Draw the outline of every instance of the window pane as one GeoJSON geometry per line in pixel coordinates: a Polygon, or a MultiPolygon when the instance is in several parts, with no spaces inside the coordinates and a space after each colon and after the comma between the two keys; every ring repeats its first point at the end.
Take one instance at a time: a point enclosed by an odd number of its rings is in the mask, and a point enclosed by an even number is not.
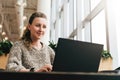
{"type": "Polygon", "coordinates": [[[85,41],[85,28],[82,28],[82,41],[85,41]]]}
{"type": "Polygon", "coordinates": [[[104,49],[106,50],[107,49],[106,42],[106,33],[105,20],[105,12],[103,9],[91,22],[91,28],[92,32],[91,30],[92,34],[92,42],[97,43],[104,44],[104,49]]]}
{"type": "Polygon", "coordinates": [[[73,12],[74,16],[74,20],[73,18],[74,22],[73,20],[74,24],[74,26],[73,26],[75,30],[76,28],[76,0],[74,0],[74,5],[73,3],[74,7],[74,10],[73,8],[74,14],[73,12]]]}
{"type": "Polygon", "coordinates": [[[92,11],[101,0],[91,0],[91,11],[92,11]]]}
{"type": "MultiPolygon", "coordinates": [[[[113,34],[118,34],[116,35],[117,39],[117,48],[115,47],[112,49],[117,50],[119,59],[119,63],[120,61],[120,8],[119,10],[120,6],[120,0],[114,0],[116,1],[112,0],[112,4],[111,2],[112,6],[112,8],[110,5],[109,9],[114,8],[112,10],[113,14],[111,14],[115,16],[115,26],[114,26],[116,29],[116,33],[113,34]]],[[[120,63],[119,64],[120,66],[120,63]]]]}

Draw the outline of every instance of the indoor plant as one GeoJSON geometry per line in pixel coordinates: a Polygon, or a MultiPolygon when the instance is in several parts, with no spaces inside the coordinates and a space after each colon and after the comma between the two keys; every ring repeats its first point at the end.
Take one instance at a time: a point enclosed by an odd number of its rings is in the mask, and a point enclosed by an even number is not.
{"type": "Polygon", "coordinates": [[[49,46],[55,51],[56,51],[57,43],[56,45],[53,41],[49,41],[49,46]]]}
{"type": "Polygon", "coordinates": [[[7,40],[2,40],[0,43],[0,56],[4,54],[7,55],[9,52],[13,44],[11,41],[7,40]]]}
{"type": "Polygon", "coordinates": [[[113,60],[112,62],[112,57],[109,51],[107,50],[103,50],[102,52],[101,59],[99,67],[99,71],[108,70],[112,70],[113,60]]]}
{"type": "Polygon", "coordinates": [[[112,60],[112,57],[109,51],[107,50],[103,50],[102,53],[102,58],[105,59],[111,58],[112,60]]]}

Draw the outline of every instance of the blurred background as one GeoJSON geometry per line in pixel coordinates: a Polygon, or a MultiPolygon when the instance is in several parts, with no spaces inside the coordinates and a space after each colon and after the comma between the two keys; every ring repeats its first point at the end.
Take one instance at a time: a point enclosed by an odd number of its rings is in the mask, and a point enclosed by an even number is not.
{"type": "Polygon", "coordinates": [[[104,45],[104,50],[105,50],[109,51],[113,58],[113,66],[112,64],[113,69],[114,69],[120,66],[120,48],[119,50],[120,44],[120,35],[119,37],[120,31],[120,0],[0,0],[0,40],[6,39],[11,41],[14,42],[20,38],[24,30],[28,23],[28,20],[31,14],[36,11],[40,11],[45,13],[47,15],[48,19],[48,28],[46,36],[43,39],[43,41],[47,44],[49,44],[49,41],[54,41],[52,42],[57,43],[59,37],[67,38],[71,39],[84,41],[102,44],[104,45]]]}

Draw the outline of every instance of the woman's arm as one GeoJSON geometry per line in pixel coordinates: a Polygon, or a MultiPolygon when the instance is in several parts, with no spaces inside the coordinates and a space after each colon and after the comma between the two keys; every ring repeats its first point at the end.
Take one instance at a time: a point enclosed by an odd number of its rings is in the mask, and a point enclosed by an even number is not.
{"type": "Polygon", "coordinates": [[[8,61],[6,66],[6,70],[11,71],[17,71],[24,70],[25,72],[26,68],[23,66],[22,65],[22,53],[19,42],[18,42],[14,43],[14,44],[11,49],[9,54],[8,61]]]}
{"type": "Polygon", "coordinates": [[[55,55],[55,51],[50,47],[48,45],[49,55],[50,53],[50,58],[51,64],[53,64],[55,55]]]}

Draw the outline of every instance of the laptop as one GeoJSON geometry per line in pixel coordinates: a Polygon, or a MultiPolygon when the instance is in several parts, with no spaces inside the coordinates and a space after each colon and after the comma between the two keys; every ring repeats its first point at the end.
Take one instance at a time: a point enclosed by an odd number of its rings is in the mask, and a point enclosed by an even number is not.
{"type": "Polygon", "coordinates": [[[103,45],[101,44],[86,42],[82,41],[74,40],[63,38],[59,38],[56,50],[56,53],[55,58],[53,64],[53,71],[64,72],[98,72],[99,65],[101,57],[101,54],[103,49],[103,45]]]}

